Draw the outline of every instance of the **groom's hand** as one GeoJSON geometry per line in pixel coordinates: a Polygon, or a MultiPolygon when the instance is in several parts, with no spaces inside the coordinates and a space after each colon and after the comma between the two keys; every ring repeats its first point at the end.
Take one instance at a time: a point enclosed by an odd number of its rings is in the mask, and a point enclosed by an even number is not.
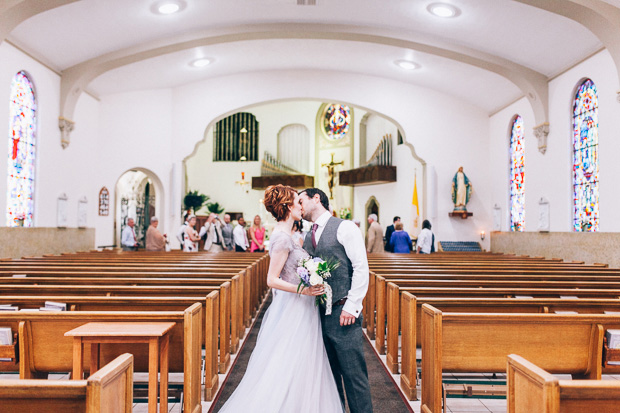
{"type": "Polygon", "coordinates": [[[345,311],[341,311],[340,321],[340,325],[342,326],[351,325],[355,323],[356,319],[356,317],[352,315],[345,311]]]}

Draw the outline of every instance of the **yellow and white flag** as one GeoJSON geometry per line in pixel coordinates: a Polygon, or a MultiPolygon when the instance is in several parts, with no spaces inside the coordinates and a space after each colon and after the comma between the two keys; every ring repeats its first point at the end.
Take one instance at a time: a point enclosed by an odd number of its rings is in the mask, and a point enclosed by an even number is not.
{"type": "Polygon", "coordinates": [[[417,181],[417,171],[414,175],[414,184],[412,201],[413,211],[412,210],[413,223],[414,229],[417,230],[419,226],[419,204],[418,200],[417,181]]]}

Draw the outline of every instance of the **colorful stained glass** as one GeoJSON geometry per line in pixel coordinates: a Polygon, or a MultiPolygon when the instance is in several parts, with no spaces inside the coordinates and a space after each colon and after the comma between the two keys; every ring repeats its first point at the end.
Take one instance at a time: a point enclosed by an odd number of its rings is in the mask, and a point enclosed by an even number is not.
{"type": "Polygon", "coordinates": [[[573,174],[574,196],[573,200],[574,210],[573,227],[575,231],[582,231],[593,232],[599,230],[599,189],[598,185],[599,179],[598,156],[598,99],[596,86],[591,79],[587,79],[580,86],[575,97],[573,109],[573,174]]]}
{"type": "Polygon", "coordinates": [[[35,165],[36,145],[36,104],[33,84],[25,73],[21,71],[14,76],[11,86],[10,109],[8,151],[7,198],[7,226],[13,227],[18,226],[33,227],[35,165]]]}
{"type": "Polygon", "coordinates": [[[323,119],[323,126],[328,138],[331,140],[339,140],[345,137],[348,133],[351,120],[351,114],[350,109],[347,105],[332,104],[327,106],[323,119]]]}
{"type": "Polygon", "coordinates": [[[511,131],[510,150],[511,165],[510,166],[510,219],[511,231],[523,231],[525,222],[525,204],[524,181],[524,145],[523,122],[521,116],[516,116],[513,122],[511,131]]]}

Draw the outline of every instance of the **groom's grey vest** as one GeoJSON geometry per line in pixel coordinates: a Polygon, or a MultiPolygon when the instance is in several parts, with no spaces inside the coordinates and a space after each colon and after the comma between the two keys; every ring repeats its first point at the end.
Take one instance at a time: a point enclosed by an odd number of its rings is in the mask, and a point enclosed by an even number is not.
{"type": "Polygon", "coordinates": [[[330,217],[321,235],[318,243],[316,249],[312,247],[312,234],[310,233],[305,237],[304,248],[312,257],[319,257],[327,261],[335,261],[340,263],[339,267],[332,272],[331,276],[327,281],[333,291],[332,302],[334,303],[347,296],[350,289],[353,272],[352,264],[348,257],[344,248],[337,240],[337,231],[339,226],[343,220],[335,217],[330,217]]]}

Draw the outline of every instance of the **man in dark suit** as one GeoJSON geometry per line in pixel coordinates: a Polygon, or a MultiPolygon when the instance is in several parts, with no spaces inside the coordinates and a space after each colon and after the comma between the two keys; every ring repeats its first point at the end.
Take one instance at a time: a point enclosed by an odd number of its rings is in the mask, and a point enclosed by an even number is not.
{"type": "Polygon", "coordinates": [[[394,224],[401,221],[401,219],[399,216],[395,216],[393,220],[393,224],[387,227],[385,235],[385,250],[389,252],[393,252],[393,248],[390,244],[391,235],[395,230],[394,224]]]}

